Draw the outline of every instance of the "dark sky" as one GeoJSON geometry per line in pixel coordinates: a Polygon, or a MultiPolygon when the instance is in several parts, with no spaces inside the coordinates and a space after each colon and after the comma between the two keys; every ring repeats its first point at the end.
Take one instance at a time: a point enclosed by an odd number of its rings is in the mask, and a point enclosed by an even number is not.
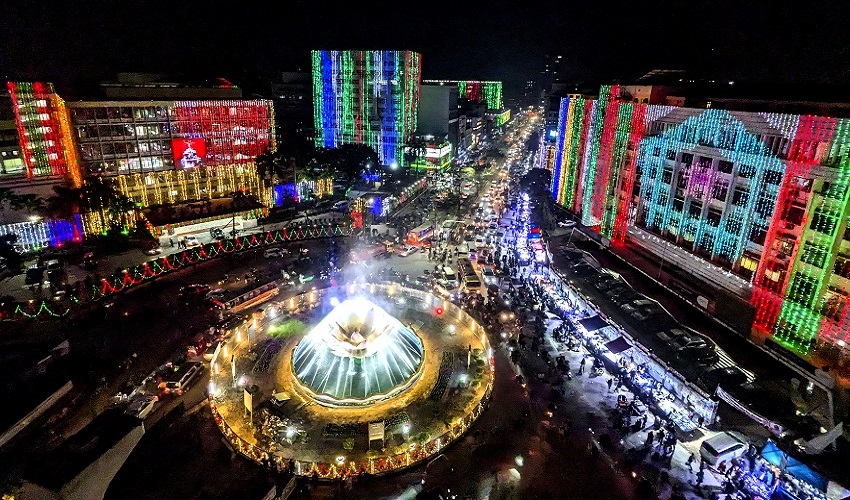
{"type": "Polygon", "coordinates": [[[310,48],[366,48],[411,49],[423,53],[424,78],[504,79],[509,95],[540,70],[545,53],[563,54],[566,79],[594,84],[620,78],[627,80],[654,68],[686,69],[712,77],[771,82],[850,82],[850,2],[782,0],[755,2],[741,0],[533,2],[528,0],[479,2],[433,0],[383,2],[278,0],[273,2],[232,1],[160,1],[118,0],[42,1],[19,0],[4,3],[0,20],[0,74],[15,79],[38,79],[64,83],[107,78],[122,70],[222,76],[238,81],[245,76],[308,66],[310,48]]]}

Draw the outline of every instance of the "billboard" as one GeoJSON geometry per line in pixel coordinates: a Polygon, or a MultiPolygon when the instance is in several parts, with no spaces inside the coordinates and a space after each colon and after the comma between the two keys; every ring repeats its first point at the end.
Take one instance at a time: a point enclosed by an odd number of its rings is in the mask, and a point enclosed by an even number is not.
{"type": "Polygon", "coordinates": [[[204,139],[200,138],[176,138],[172,140],[172,149],[174,158],[175,168],[180,169],[193,169],[202,166],[204,162],[206,150],[204,139]]]}

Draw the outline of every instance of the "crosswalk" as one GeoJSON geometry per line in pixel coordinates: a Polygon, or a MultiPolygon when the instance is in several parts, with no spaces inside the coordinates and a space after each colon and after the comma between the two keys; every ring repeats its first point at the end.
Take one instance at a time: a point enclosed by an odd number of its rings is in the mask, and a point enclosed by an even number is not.
{"type": "Polygon", "coordinates": [[[754,381],[756,377],[754,373],[736,363],[726,352],[717,347],[716,351],[719,357],[719,359],[713,366],[717,368],[729,368],[734,367],[747,376],[747,383],[754,381]]]}

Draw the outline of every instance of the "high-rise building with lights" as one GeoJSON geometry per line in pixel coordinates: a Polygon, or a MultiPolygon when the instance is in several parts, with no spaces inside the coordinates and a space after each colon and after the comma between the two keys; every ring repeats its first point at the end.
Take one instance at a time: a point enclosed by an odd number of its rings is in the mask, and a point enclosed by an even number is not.
{"type": "Polygon", "coordinates": [[[850,339],[850,118],[720,109],[701,109],[637,103],[622,98],[619,86],[603,87],[598,98],[568,97],[561,100],[552,186],[555,201],[580,215],[582,222],[616,245],[624,245],[651,257],[675,273],[681,271],[682,278],[671,277],[668,284],[700,306],[728,321],[742,320],[786,348],[803,355],[822,344],[842,349],[850,339]],[[733,310],[734,299],[750,304],[750,308],[733,310]]]}
{"type": "MultiPolygon", "coordinates": [[[[274,115],[271,101],[235,99],[167,100],[166,95],[236,95],[242,91],[223,80],[218,80],[212,85],[198,86],[170,84],[162,86],[118,84],[107,87],[119,97],[140,94],[139,100],[79,101],[66,104],[49,83],[11,82],[7,84],[9,118],[0,124],[2,135],[0,186],[12,189],[15,194],[35,196],[43,200],[55,195],[53,187],[63,183],[73,186],[81,186],[87,177],[100,176],[108,178],[120,192],[142,207],[231,197],[236,192],[254,195],[260,203],[270,206],[273,194],[258,175],[254,162],[258,154],[275,149],[274,115]],[[144,99],[157,95],[159,100],[144,99]]],[[[18,234],[18,244],[25,250],[33,250],[72,239],[79,240],[83,233],[100,232],[103,228],[86,225],[96,220],[78,217],[73,221],[42,220],[31,210],[12,210],[7,206],[0,218],[0,234],[18,234]]]]}
{"type": "Polygon", "coordinates": [[[316,147],[337,147],[344,144],[363,144],[374,148],[383,163],[403,165],[405,144],[416,128],[420,95],[421,73],[421,54],[410,51],[350,50],[322,50],[312,52],[313,98],[316,147]]]}
{"type": "Polygon", "coordinates": [[[15,117],[26,177],[55,176],[71,176],[75,184],[79,184],[80,176],[70,131],[67,112],[64,102],[55,92],[51,83],[8,82],[7,87],[15,117]]]}

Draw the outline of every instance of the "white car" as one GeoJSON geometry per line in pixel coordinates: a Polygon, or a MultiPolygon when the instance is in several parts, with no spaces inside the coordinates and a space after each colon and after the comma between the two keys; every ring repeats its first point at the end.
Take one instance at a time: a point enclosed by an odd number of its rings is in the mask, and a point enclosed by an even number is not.
{"type": "Polygon", "coordinates": [[[558,222],[558,226],[563,228],[567,228],[574,227],[575,225],[575,221],[570,220],[566,220],[564,221],[558,222]]]}
{"type": "Polygon", "coordinates": [[[408,256],[418,251],[420,249],[416,246],[410,245],[403,245],[398,247],[398,255],[402,257],[408,256]]]}
{"type": "Polygon", "coordinates": [[[721,432],[703,441],[700,448],[700,455],[702,459],[709,467],[716,468],[723,462],[731,463],[731,461],[743,455],[748,451],[749,445],[747,440],[744,436],[734,432],[721,432]]]}
{"type": "Polygon", "coordinates": [[[152,411],[155,405],[158,400],[158,396],[147,395],[132,401],[124,412],[127,414],[142,419],[146,418],[152,411]]]}
{"type": "Polygon", "coordinates": [[[186,247],[189,248],[200,246],[200,242],[197,237],[196,235],[187,235],[185,238],[186,247]]]}
{"type": "Polygon", "coordinates": [[[268,248],[264,250],[263,256],[268,259],[273,258],[278,258],[283,257],[284,253],[281,248],[274,247],[268,248]]]}

